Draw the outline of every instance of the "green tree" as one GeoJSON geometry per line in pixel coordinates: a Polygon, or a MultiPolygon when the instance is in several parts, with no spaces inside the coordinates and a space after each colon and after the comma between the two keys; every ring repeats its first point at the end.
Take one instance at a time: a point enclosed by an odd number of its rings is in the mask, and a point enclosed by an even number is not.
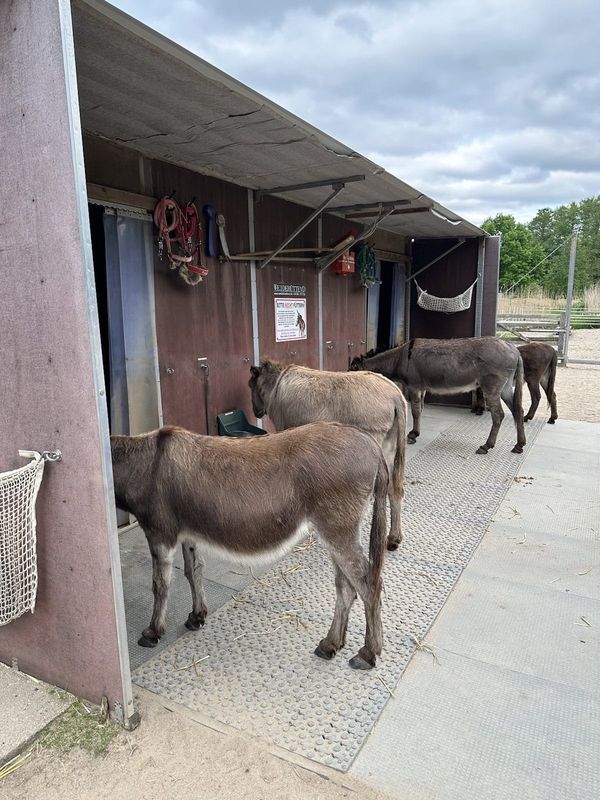
{"type": "Polygon", "coordinates": [[[534,238],[542,247],[549,257],[543,266],[538,282],[549,294],[562,295],[566,294],[569,254],[569,243],[574,225],[581,225],[581,232],[578,238],[575,273],[575,292],[580,293],[589,286],[600,283],[600,196],[551,209],[545,208],[540,210],[529,224],[528,227],[534,238]]]}
{"type": "Polygon", "coordinates": [[[542,276],[542,268],[535,269],[545,256],[544,248],[527,225],[517,222],[512,215],[498,214],[485,220],[481,227],[491,234],[501,233],[500,266],[500,275],[499,280],[501,289],[505,290],[518,282],[519,287],[524,287],[538,282],[542,276]]]}

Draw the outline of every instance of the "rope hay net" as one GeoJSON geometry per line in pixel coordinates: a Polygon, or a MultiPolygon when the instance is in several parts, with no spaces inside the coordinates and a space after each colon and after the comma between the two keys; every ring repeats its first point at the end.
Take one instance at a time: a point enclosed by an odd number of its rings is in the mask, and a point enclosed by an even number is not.
{"type": "Polygon", "coordinates": [[[36,451],[20,451],[19,456],[31,459],[27,465],[8,472],[0,473],[0,625],[4,625],[16,619],[25,613],[34,610],[38,583],[36,549],[36,525],[35,504],[44,469],[44,457],[36,451]]]}
{"type": "Polygon", "coordinates": [[[467,310],[471,307],[473,289],[477,281],[476,281],[462,293],[454,297],[438,297],[429,293],[421,288],[415,279],[415,284],[417,291],[417,304],[422,308],[429,311],[434,311],[449,314],[467,310]]]}

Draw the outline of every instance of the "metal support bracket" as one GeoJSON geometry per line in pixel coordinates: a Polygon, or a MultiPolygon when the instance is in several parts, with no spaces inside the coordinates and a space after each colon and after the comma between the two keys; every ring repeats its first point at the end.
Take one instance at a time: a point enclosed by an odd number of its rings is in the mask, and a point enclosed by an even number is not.
{"type": "Polygon", "coordinates": [[[266,190],[260,190],[256,191],[256,199],[259,200],[268,195],[279,194],[313,188],[317,188],[325,186],[329,186],[333,187],[339,184],[344,184],[366,180],[364,174],[338,178],[321,180],[299,184],[277,187],[266,190]]]}
{"type": "Polygon", "coordinates": [[[319,216],[322,212],[345,187],[345,183],[334,183],[332,192],[284,241],[257,266],[260,271],[269,264],[280,252],[286,248],[288,244],[296,238],[313,220],[319,216]]]}
{"type": "Polygon", "coordinates": [[[400,199],[402,200],[379,202],[381,203],[365,203],[342,206],[338,206],[330,208],[329,211],[336,214],[347,214],[351,216],[351,212],[355,212],[372,211],[372,215],[374,216],[380,213],[382,209],[393,208],[410,205],[412,201],[411,199],[400,199]]]}
{"type": "Polygon", "coordinates": [[[362,233],[355,239],[333,253],[315,260],[316,265],[320,273],[324,272],[332,263],[358,243],[358,242],[363,241],[372,235],[384,219],[394,212],[394,206],[385,210],[381,210],[379,215],[370,228],[362,233]]]}
{"type": "Polygon", "coordinates": [[[410,275],[405,279],[405,283],[410,282],[414,278],[415,278],[434,264],[449,254],[460,246],[466,241],[465,238],[460,238],[455,244],[435,258],[414,273],[410,275]]]}

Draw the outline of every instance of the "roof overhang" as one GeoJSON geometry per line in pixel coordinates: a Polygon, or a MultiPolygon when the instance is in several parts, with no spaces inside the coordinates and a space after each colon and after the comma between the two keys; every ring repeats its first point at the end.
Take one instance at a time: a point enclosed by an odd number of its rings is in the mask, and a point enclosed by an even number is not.
{"type": "Polygon", "coordinates": [[[486,233],[384,170],[376,164],[103,0],[73,0],[72,7],[81,119],[85,131],[149,156],[269,194],[276,187],[277,195],[313,209],[320,205],[328,194],[327,184],[355,175],[365,179],[347,183],[340,194],[332,214],[369,223],[382,214],[382,204],[396,204],[380,223],[380,228],[409,237],[471,237],[486,233]],[[308,183],[323,183],[287,192],[284,188],[308,183]]]}

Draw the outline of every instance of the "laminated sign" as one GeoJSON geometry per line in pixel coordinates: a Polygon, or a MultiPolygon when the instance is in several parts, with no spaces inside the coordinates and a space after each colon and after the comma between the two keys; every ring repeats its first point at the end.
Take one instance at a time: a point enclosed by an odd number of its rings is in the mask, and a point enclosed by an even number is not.
{"type": "Polygon", "coordinates": [[[283,342],[293,340],[302,340],[307,339],[306,324],[306,298],[274,298],[275,308],[275,324],[276,342],[283,342]]]}

